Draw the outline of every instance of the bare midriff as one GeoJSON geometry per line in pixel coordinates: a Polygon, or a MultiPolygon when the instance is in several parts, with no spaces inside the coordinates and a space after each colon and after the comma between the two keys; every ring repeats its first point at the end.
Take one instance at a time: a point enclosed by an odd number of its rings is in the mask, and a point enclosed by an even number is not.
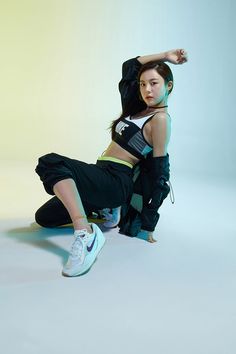
{"type": "MultiPolygon", "coordinates": [[[[137,164],[139,161],[139,159],[124,149],[114,141],[111,141],[110,145],[108,147],[103,154],[103,156],[114,157],[119,159],[130,163],[133,165],[137,164]]],[[[151,135],[151,122],[149,122],[144,126],[143,133],[145,138],[152,146],[151,135]]],[[[141,115],[140,119],[142,117],[141,115]]]]}
{"type": "Polygon", "coordinates": [[[113,157],[127,162],[133,165],[134,165],[140,160],[134,156],[117,144],[116,142],[112,141],[108,147],[102,155],[102,156],[113,157]]]}

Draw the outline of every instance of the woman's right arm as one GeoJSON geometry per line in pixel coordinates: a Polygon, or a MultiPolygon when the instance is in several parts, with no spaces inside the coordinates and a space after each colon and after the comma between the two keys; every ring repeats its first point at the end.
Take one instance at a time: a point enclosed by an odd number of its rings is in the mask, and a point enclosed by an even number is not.
{"type": "Polygon", "coordinates": [[[183,49],[174,49],[162,53],[143,56],[139,56],[128,60],[123,63],[122,68],[122,78],[119,84],[119,89],[121,96],[122,109],[124,114],[135,114],[145,109],[146,105],[139,97],[139,87],[137,79],[139,71],[142,65],[150,61],[156,61],[160,60],[169,62],[173,64],[182,64],[187,61],[187,52],[183,49]]]}
{"type": "Polygon", "coordinates": [[[121,96],[122,110],[125,115],[135,114],[136,113],[143,110],[147,106],[139,99],[139,87],[137,79],[139,71],[142,65],[139,61],[138,57],[127,60],[123,63],[122,68],[122,78],[119,84],[119,89],[121,96]]]}

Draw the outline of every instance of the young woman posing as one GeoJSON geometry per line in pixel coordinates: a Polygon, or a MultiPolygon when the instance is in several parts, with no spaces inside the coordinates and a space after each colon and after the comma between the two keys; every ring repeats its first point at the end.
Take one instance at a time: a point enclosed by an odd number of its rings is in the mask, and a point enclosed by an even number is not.
{"type": "MultiPolygon", "coordinates": [[[[87,216],[93,211],[108,208],[116,208],[126,203],[132,195],[133,187],[133,168],[140,160],[144,158],[152,151],[153,161],[167,157],[167,148],[170,137],[170,117],[167,111],[167,104],[168,96],[173,87],[173,78],[170,68],[163,62],[169,62],[175,64],[182,64],[187,61],[186,51],[182,49],[175,49],[163,53],[137,57],[124,62],[122,70],[122,79],[119,84],[123,111],[121,117],[114,121],[111,126],[112,134],[112,141],[102,156],[98,158],[96,164],[90,164],[53,153],[40,157],[36,170],[42,181],[46,192],[55,196],[41,207],[35,214],[36,222],[45,227],[54,227],[72,222],[74,229],[74,239],[68,260],[61,273],[66,276],[75,276],[83,274],[89,270],[105,242],[103,234],[96,224],[88,224],[87,216]]],[[[153,165],[154,171],[157,165],[153,165]]]]}

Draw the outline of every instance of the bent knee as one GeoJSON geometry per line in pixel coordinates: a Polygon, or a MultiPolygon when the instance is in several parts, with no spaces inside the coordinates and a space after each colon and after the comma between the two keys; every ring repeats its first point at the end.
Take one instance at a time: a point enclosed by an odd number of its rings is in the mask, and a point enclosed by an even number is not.
{"type": "Polygon", "coordinates": [[[44,214],[41,209],[38,209],[35,214],[35,219],[36,223],[43,227],[53,227],[53,226],[49,221],[44,214]]]}

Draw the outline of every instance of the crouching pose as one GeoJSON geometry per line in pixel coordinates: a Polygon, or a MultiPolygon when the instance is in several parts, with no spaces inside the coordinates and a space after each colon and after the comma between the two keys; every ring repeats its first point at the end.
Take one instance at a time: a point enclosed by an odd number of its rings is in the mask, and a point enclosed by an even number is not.
{"type": "MultiPolygon", "coordinates": [[[[157,221],[156,212],[160,202],[160,195],[158,191],[168,179],[168,157],[167,148],[170,137],[170,117],[167,110],[168,96],[173,88],[173,76],[169,67],[165,62],[176,64],[181,64],[187,61],[187,53],[182,49],[175,49],[163,53],[137,57],[124,62],[122,69],[122,78],[119,84],[123,112],[120,117],[112,122],[111,129],[112,141],[106,150],[97,160],[96,164],[90,164],[54,153],[50,153],[39,158],[38,164],[35,170],[43,183],[46,192],[55,196],[37,210],[35,217],[37,223],[44,227],[54,227],[73,222],[74,238],[68,260],[63,269],[62,274],[66,276],[78,276],[88,271],[105,243],[105,239],[101,230],[95,223],[89,223],[87,217],[91,212],[108,208],[113,209],[129,204],[134,190],[134,175],[135,167],[140,166],[145,162],[144,169],[147,173],[141,176],[147,187],[140,231],[152,232],[157,221]]],[[[168,192],[162,195],[162,201],[168,192]]]]}

